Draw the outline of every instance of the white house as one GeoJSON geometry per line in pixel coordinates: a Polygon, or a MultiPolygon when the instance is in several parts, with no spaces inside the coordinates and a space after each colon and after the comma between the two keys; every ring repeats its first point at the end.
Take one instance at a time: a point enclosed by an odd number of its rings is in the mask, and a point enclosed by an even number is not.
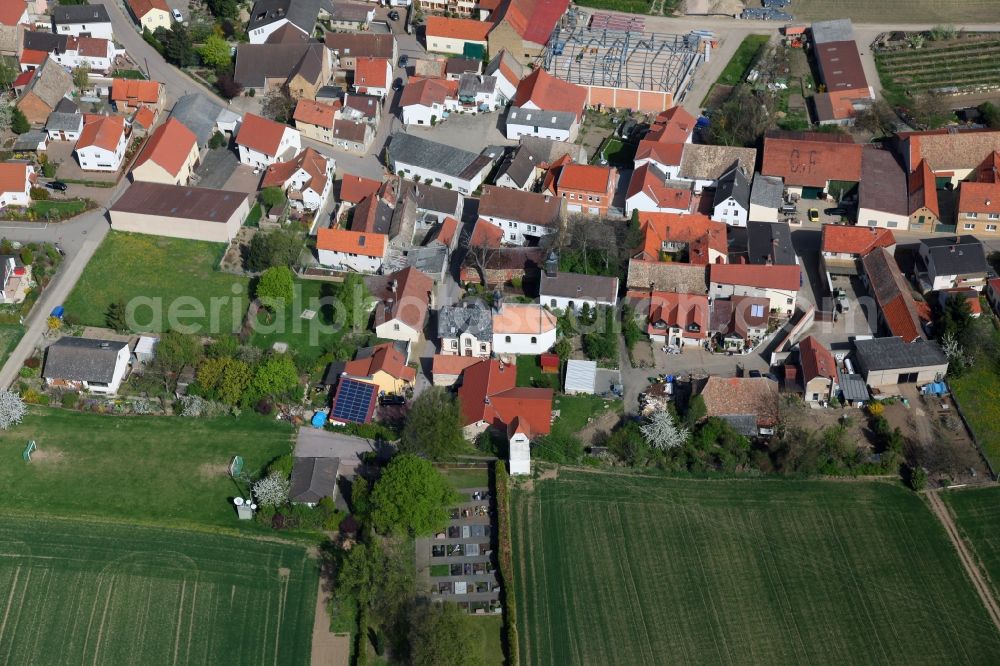
{"type": "Polygon", "coordinates": [[[346,229],[322,228],[317,231],[316,244],[319,264],[340,270],[348,270],[362,273],[375,274],[380,270],[386,255],[388,240],[387,236],[383,234],[351,231],[346,229]]]}
{"type": "Polygon", "coordinates": [[[550,309],[577,312],[585,305],[592,309],[602,306],[613,308],[617,305],[619,282],[618,277],[610,277],[562,272],[558,272],[558,258],[553,251],[547,259],[541,277],[539,292],[539,302],[550,309]]]}
{"type": "Polygon", "coordinates": [[[98,116],[85,123],[74,150],[81,168],[86,171],[117,172],[124,158],[126,147],[126,138],[124,116],[98,116]]]}
{"type": "Polygon", "coordinates": [[[515,423],[511,423],[508,428],[509,448],[509,475],[531,475],[530,440],[529,435],[524,425],[519,421],[515,423]]]}
{"type": "Polygon", "coordinates": [[[497,77],[472,73],[463,73],[458,79],[458,91],[457,98],[453,103],[455,109],[473,113],[496,111],[501,104],[498,95],[498,82],[497,77]]]}
{"type": "Polygon", "coordinates": [[[114,38],[112,23],[105,7],[99,4],[86,4],[82,5],[60,5],[53,8],[52,15],[53,32],[60,35],[69,35],[79,37],[94,37],[109,40],[114,38]]]}
{"type": "Polygon", "coordinates": [[[241,163],[260,168],[264,168],[281,160],[289,160],[301,150],[301,136],[298,130],[251,113],[246,113],[239,128],[236,142],[238,147],[241,163]]]}
{"type": "Polygon", "coordinates": [[[84,124],[83,116],[78,107],[73,101],[67,98],[63,98],[57,104],[54,110],[49,115],[45,124],[45,130],[51,141],[78,141],[84,124]]]}
{"type": "Polygon", "coordinates": [[[758,172],[754,174],[750,195],[748,221],[777,222],[779,209],[783,203],[784,184],[781,178],[773,176],[764,176],[758,172]]]}
{"type": "Polygon", "coordinates": [[[480,199],[479,216],[499,228],[503,231],[502,242],[512,245],[524,245],[559,231],[561,226],[563,200],[549,194],[529,192],[493,186],[484,186],[480,199]]]}
{"type": "Polygon", "coordinates": [[[336,161],[332,158],[327,158],[311,148],[307,148],[292,161],[274,163],[268,169],[261,184],[262,187],[278,187],[287,193],[291,205],[298,210],[314,211],[321,208],[331,194],[336,161]]]}
{"type": "Polygon", "coordinates": [[[497,77],[497,91],[498,99],[501,103],[506,104],[513,100],[516,94],[518,85],[524,77],[524,68],[506,49],[502,49],[488,63],[484,74],[497,77]]]}
{"type": "Polygon", "coordinates": [[[392,171],[407,178],[454,190],[464,195],[469,195],[479,188],[494,163],[494,158],[488,155],[474,153],[402,132],[393,134],[387,151],[392,171]]]}
{"type": "Polygon", "coordinates": [[[65,336],[47,348],[42,375],[49,387],[82,390],[98,393],[112,395],[117,392],[126,374],[130,358],[130,350],[127,342],[65,336]]]}
{"type": "Polygon", "coordinates": [[[472,357],[489,358],[492,352],[493,333],[492,326],[492,311],[481,301],[477,300],[454,306],[443,306],[437,312],[437,329],[441,355],[450,356],[458,355],[472,357]]]}
{"type": "Polygon", "coordinates": [[[307,39],[312,33],[317,19],[322,11],[326,15],[330,15],[320,0],[256,0],[253,4],[247,24],[247,34],[251,44],[264,44],[272,34],[283,28],[298,30],[307,39]]]}
{"type": "Polygon", "coordinates": [[[369,283],[370,292],[376,301],[373,318],[374,330],[379,338],[401,341],[416,342],[422,337],[433,299],[434,283],[431,277],[411,266],[383,276],[378,283],[369,283]]]}
{"type": "Polygon", "coordinates": [[[430,126],[445,118],[449,111],[449,101],[457,104],[458,82],[439,79],[427,78],[410,84],[404,88],[399,103],[402,115],[402,120],[405,125],[419,125],[430,126]]]}
{"type": "Polygon", "coordinates": [[[392,64],[387,58],[359,57],[356,62],[352,87],[355,93],[375,96],[383,99],[389,92],[392,81],[392,64]]]}
{"type": "Polygon", "coordinates": [[[714,299],[741,296],[763,297],[769,300],[771,310],[789,314],[794,310],[798,291],[802,284],[802,269],[799,265],[713,264],[710,268],[710,297],[714,299]]]}
{"type": "Polygon", "coordinates": [[[517,140],[524,136],[531,136],[545,138],[560,141],[574,141],[579,129],[579,121],[576,113],[554,110],[539,110],[525,107],[511,106],[506,121],[506,137],[511,140],[517,140]]]}
{"type": "Polygon", "coordinates": [[[730,169],[718,180],[713,201],[713,209],[712,220],[725,223],[730,226],[745,227],[748,221],[750,194],[750,182],[739,166],[735,166],[730,169]]]}
{"type": "Polygon", "coordinates": [[[534,304],[508,304],[500,302],[493,315],[493,350],[496,355],[511,354],[537,355],[550,350],[557,340],[557,325],[555,315],[540,305],[534,304]]]}
{"type": "Polygon", "coordinates": [[[990,269],[983,244],[976,237],[968,235],[928,238],[921,239],[918,251],[927,273],[927,278],[932,290],[939,290],[966,287],[981,291],[985,286],[990,269]]]}
{"type": "Polygon", "coordinates": [[[73,69],[84,66],[95,72],[110,72],[114,63],[116,53],[113,42],[108,39],[92,37],[71,37],[67,39],[65,50],[50,52],[50,57],[63,66],[73,69]]]}
{"type": "Polygon", "coordinates": [[[625,216],[631,216],[634,211],[685,214],[691,212],[693,197],[693,185],[688,181],[669,180],[656,164],[645,163],[634,170],[627,190],[625,216]]]}
{"type": "Polygon", "coordinates": [[[22,163],[11,163],[0,163],[0,207],[7,206],[27,206],[31,204],[30,190],[36,178],[33,166],[22,163]]]}

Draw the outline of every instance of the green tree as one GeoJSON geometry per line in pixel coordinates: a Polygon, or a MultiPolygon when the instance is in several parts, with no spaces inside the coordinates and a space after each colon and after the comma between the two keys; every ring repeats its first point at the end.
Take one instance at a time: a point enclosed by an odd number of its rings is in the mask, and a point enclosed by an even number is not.
{"type": "Polygon", "coordinates": [[[86,89],[90,83],[90,69],[89,65],[84,64],[73,69],[72,76],[75,87],[81,91],[86,89]]]}
{"type": "Polygon", "coordinates": [[[197,54],[192,43],[189,31],[183,24],[174,23],[170,31],[164,31],[161,38],[161,29],[156,29],[156,38],[164,44],[164,56],[167,61],[179,67],[187,67],[197,64],[197,54]]]}
{"type": "Polygon", "coordinates": [[[108,327],[120,333],[128,332],[129,328],[127,323],[126,310],[126,304],[121,299],[111,303],[106,313],[106,323],[108,327]]]}
{"type": "Polygon", "coordinates": [[[169,391],[175,384],[176,378],[186,367],[197,365],[203,354],[203,347],[200,340],[197,336],[170,330],[162,335],[156,347],[156,353],[152,366],[153,370],[160,373],[163,377],[165,389],[169,391]]]}
{"type": "Polygon", "coordinates": [[[255,400],[268,396],[284,396],[298,386],[299,379],[297,369],[291,357],[283,354],[269,357],[257,367],[250,382],[249,395],[255,400]]]}
{"type": "Polygon", "coordinates": [[[253,376],[250,366],[242,361],[226,357],[208,359],[199,366],[197,374],[198,384],[216,398],[229,405],[235,405],[243,401],[247,389],[253,376]]]}
{"type": "Polygon", "coordinates": [[[913,491],[918,492],[923,491],[926,487],[928,479],[927,473],[921,466],[917,465],[918,466],[909,466],[907,470],[908,474],[908,484],[913,491]]]}
{"type": "Polygon", "coordinates": [[[356,273],[349,273],[338,290],[338,298],[344,312],[345,324],[352,335],[358,335],[366,328],[372,307],[373,299],[361,275],[356,273]]]}
{"type": "Polygon", "coordinates": [[[391,461],[371,492],[372,522],[375,529],[384,534],[407,534],[414,537],[430,534],[445,527],[448,520],[448,507],[457,501],[457,494],[448,484],[442,475],[428,460],[409,453],[401,453],[391,461]]]}
{"type": "Polygon", "coordinates": [[[292,300],[294,288],[294,277],[291,269],[286,266],[275,266],[264,271],[257,283],[255,291],[256,296],[265,307],[273,311],[281,308],[292,300]]]}
{"type": "Polygon", "coordinates": [[[402,452],[423,455],[435,460],[449,458],[464,449],[466,445],[462,432],[462,419],[460,407],[457,400],[440,387],[431,387],[423,392],[411,405],[400,441],[399,447],[402,452]]]}
{"type": "Polygon", "coordinates": [[[982,116],[983,123],[992,129],[1000,128],[1000,108],[991,102],[987,101],[979,105],[977,108],[982,116]]]}
{"type": "Polygon", "coordinates": [[[23,112],[18,107],[13,107],[11,111],[11,122],[10,127],[11,131],[19,135],[30,131],[30,124],[23,112]]]}
{"type": "Polygon", "coordinates": [[[436,603],[421,598],[411,608],[409,640],[410,644],[410,665],[415,666],[481,666],[485,663],[482,650],[485,641],[482,628],[477,621],[453,602],[436,603]],[[454,646],[464,646],[460,651],[454,646]]]}
{"type": "Polygon", "coordinates": [[[220,69],[224,69],[228,67],[232,61],[230,45],[222,37],[213,34],[208,36],[203,45],[199,48],[198,52],[203,62],[207,65],[220,69]]]}
{"type": "Polygon", "coordinates": [[[5,89],[9,88],[13,83],[17,75],[17,70],[5,59],[0,59],[0,88],[5,89]]]}
{"type": "Polygon", "coordinates": [[[572,352],[572,345],[567,338],[560,338],[556,343],[554,347],[554,351],[562,362],[568,360],[572,352]]]}
{"type": "Polygon", "coordinates": [[[209,147],[212,149],[217,149],[225,147],[227,143],[226,137],[222,132],[216,131],[212,136],[209,143],[209,147]]]}
{"type": "Polygon", "coordinates": [[[259,199],[268,209],[283,206],[287,198],[281,188],[275,186],[263,188],[259,194],[259,199]]]}
{"type": "Polygon", "coordinates": [[[304,244],[303,239],[296,233],[288,228],[266,233],[258,233],[253,236],[247,255],[246,268],[254,272],[261,272],[273,266],[291,266],[296,262],[304,244]]]}

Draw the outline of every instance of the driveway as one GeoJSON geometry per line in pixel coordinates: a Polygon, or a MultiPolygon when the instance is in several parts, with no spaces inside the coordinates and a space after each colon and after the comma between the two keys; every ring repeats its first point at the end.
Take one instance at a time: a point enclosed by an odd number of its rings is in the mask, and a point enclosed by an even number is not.
{"type": "Polygon", "coordinates": [[[224,189],[232,191],[251,193],[256,193],[263,178],[263,172],[255,174],[252,166],[238,163],[225,183],[224,189]]]}
{"type": "Polygon", "coordinates": [[[499,128],[500,112],[478,114],[452,114],[444,121],[432,127],[412,126],[407,128],[408,132],[431,140],[478,153],[489,145],[516,145],[516,141],[508,140],[499,128]]]}
{"type": "Polygon", "coordinates": [[[196,170],[197,179],[196,186],[213,189],[222,189],[239,164],[239,159],[234,151],[227,149],[216,149],[207,151],[203,160],[196,170]]]}
{"type": "Polygon", "coordinates": [[[364,452],[377,450],[374,441],[336,432],[304,426],[298,432],[293,454],[297,457],[339,457],[341,462],[341,477],[352,478],[361,464],[360,457],[364,452]]]}

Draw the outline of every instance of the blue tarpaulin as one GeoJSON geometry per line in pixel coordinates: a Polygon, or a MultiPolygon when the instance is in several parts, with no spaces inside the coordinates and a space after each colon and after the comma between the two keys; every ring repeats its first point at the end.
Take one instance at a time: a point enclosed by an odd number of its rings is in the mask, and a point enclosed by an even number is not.
{"type": "Polygon", "coordinates": [[[921,390],[923,394],[927,395],[928,394],[939,396],[947,394],[948,390],[945,382],[941,381],[942,382],[934,382],[923,386],[921,390]]]}
{"type": "Polygon", "coordinates": [[[311,422],[314,427],[319,428],[323,428],[327,420],[327,416],[326,412],[321,411],[317,411],[312,418],[311,422]]]}

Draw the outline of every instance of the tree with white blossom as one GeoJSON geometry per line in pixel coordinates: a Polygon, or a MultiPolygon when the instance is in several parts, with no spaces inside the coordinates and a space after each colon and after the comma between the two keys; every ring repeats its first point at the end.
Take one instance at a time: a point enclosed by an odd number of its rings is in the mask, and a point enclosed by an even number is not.
{"type": "Polygon", "coordinates": [[[15,425],[19,424],[22,420],[27,410],[24,402],[20,395],[7,389],[2,389],[0,392],[0,430],[6,430],[15,425]]]}
{"type": "Polygon", "coordinates": [[[290,488],[290,481],[281,474],[277,472],[273,472],[266,476],[260,479],[253,484],[253,494],[260,506],[281,506],[287,502],[290,488]]]}
{"type": "Polygon", "coordinates": [[[690,437],[690,430],[683,426],[678,425],[672,415],[666,411],[660,411],[654,413],[645,424],[640,427],[641,432],[651,447],[660,450],[670,450],[684,445],[690,437]]]}

